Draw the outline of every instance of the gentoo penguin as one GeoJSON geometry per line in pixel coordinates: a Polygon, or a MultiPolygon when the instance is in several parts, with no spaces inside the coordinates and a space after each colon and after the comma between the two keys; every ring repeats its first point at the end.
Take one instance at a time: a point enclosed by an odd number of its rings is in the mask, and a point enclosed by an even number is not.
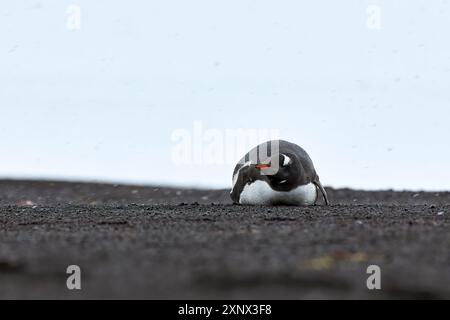
{"type": "Polygon", "coordinates": [[[239,161],[234,170],[233,175],[233,182],[230,194],[232,201],[238,204],[261,205],[312,205],[316,203],[319,191],[321,192],[327,206],[329,202],[326,192],[321,183],[313,165],[312,161],[306,151],[298,145],[282,140],[273,140],[260,144],[251,150],[239,161]]]}

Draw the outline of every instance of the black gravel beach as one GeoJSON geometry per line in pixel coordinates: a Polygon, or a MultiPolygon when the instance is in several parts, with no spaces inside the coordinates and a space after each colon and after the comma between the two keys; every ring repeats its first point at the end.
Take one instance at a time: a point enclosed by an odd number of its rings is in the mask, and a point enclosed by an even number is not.
{"type": "Polygon", "coordinates": [[[256,207],[232,205],[227,190],[200,190],[162,187],[34,181],[0,181],[0,299],[30,298],[44,299],[117,298],[160,299],[311,299],[450,298],[450,192],[413,192],[337,190],[326,188],[333,206],[293,207],[256,207]],[[82,290],[68,290],[66,286],[66,267],[74,264],[80,266],[82,274],[82,290]],[[367,267],[374,264],[381,268],[381,290],[367,290],[367,267]]]}

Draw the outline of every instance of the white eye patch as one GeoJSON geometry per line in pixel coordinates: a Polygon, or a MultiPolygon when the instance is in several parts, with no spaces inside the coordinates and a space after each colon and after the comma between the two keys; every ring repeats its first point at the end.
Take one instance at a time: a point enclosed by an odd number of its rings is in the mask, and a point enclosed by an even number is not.
{"type": "Polygon", "coordinates": [[[282,153],[283,157],[283,161],[282,166],[287,166],[291,161],[291,159],[287,156],[283,154],[282,153]]]}

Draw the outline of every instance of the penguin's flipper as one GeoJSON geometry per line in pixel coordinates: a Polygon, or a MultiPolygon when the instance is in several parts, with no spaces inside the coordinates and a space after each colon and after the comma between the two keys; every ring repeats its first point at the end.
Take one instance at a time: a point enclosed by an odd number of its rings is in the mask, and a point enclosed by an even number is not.
{"type": "Polygon", "coordinates": [[[251,171],[254,170],[254,165],[252,165],[251,162],[247,162],[238,169],[235,174],[233,178],[233,183],[232,188],[230,192],[230,196],[233,202],[233,204],[240,204],[240,194],[246,184],[251,178],[252,172],[253,174],[255,173],[251,171]]]}
{"type": "Polygon", "coordinates": [[[328,197],[326,191],[322,185],[320,181],[318,175],[315,180],[313,182],[318,188],[322,194],[326,205],[330,205],[328,197]]]}

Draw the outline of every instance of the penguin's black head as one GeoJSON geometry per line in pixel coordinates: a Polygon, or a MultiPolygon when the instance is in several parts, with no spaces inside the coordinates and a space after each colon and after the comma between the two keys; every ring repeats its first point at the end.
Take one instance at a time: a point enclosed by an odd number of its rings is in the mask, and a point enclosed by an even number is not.
{"type": "Polygon", "coordinates": [[[297,158],[294,154],[288,153],[280,153],[269,158],[261,164],[257,164],[255,168],[260,171],[260,175],[265,176],[266,181],[269,183],[274,190],[283,191],[287,191],[293,188],[297,185],[298,178],[300,173],[299,162],[297,158]]]}

